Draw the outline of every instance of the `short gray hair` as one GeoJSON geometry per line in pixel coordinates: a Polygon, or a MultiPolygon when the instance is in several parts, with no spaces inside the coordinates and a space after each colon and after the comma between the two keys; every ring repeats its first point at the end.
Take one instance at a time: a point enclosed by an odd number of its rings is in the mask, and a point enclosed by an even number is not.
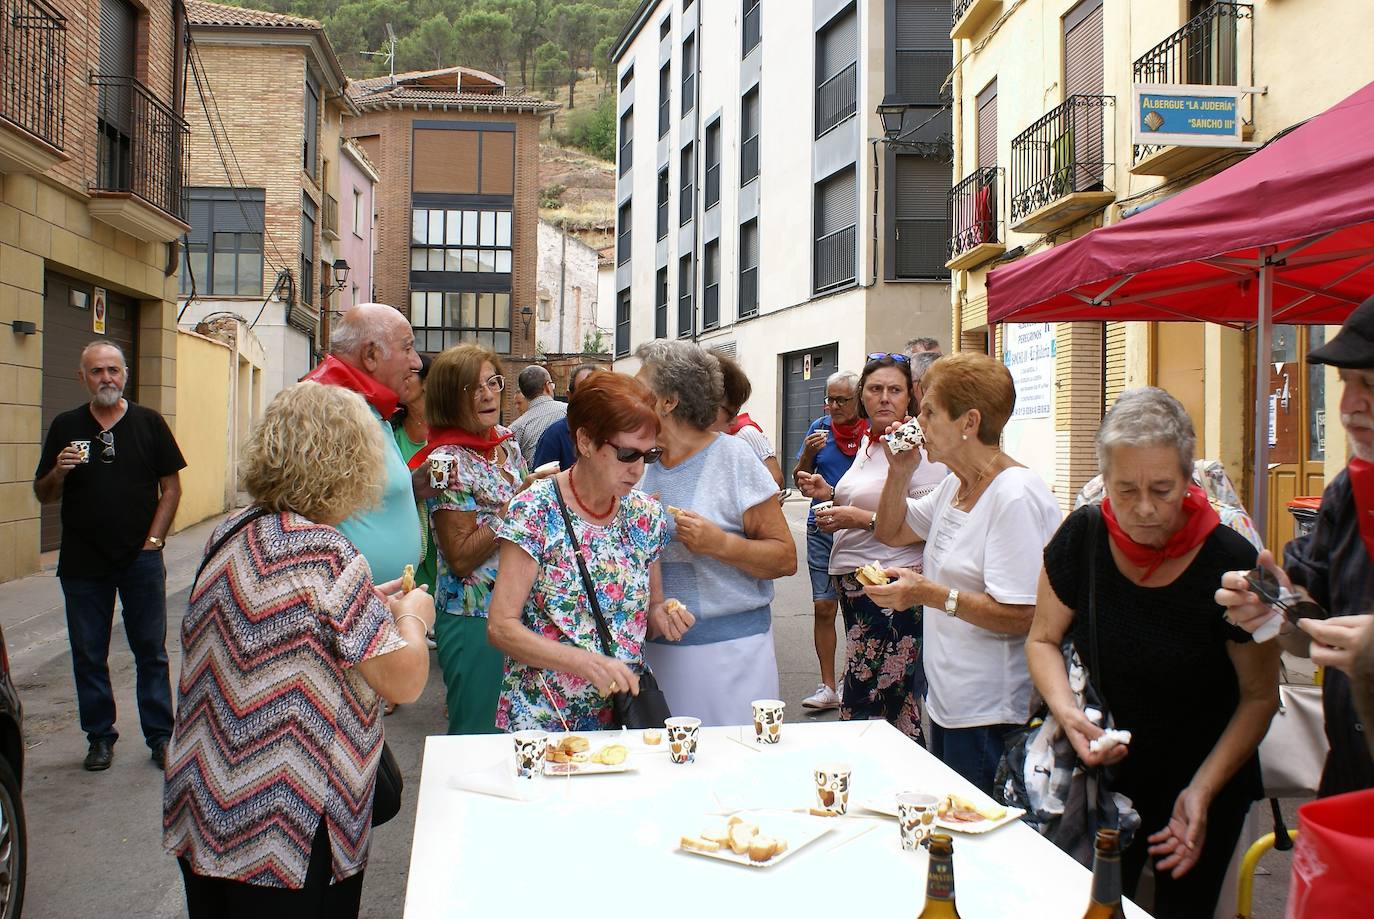
{"type": "Polygon", "coordinates": [[[914,383],[919,383],[925,374],[934,363],[943,356],[938,352],[925,351],[911,355],[911,375],[914,383]]]}
{"type": "Polygon", "coordinates": [[[1180,467],[1186,478],[1192,475],[1196,438],[1194,426],[1182,404],[1165,390],[1155,387],[1142,387],[1123,392],[1103,420],[1096,437],[1096,452],[1100,470],[1106,474],[1110,452],[1117,447],[1149,447],[1172,446],[1178,450],[1180,467]]]}
{"type": "Polygon", "coordinates": [[[369,344],[377,345],[383,358],[390,357],[391,345],[387,335],[387,326],[392,317],[384,310],[399,316],[400,312],[389,305],[372,303],[358,305],[346,311],[330,331],[330,350],[333,354],[353,357],[360,355],[369,344]]]}
{"type": "Polygon", "coordinates": [[[844,382],[849,388],[851,393],[856,393],[858,388],[859,375],[855,372],[850,370],[842,370],[831,374],[826,381],[826,389],[837,383],[844,382]]]}
{"type": "Polygon", "coordinates": [[[527,400],[532,400],[541,394],[551,379],[549,372],[543,367],[537,364],[533,364],[521,371],[517,378],[518,385],[521,393],[527,400]]]}
{"type": "Polygon", "coordinates": [[[658,339],[641,344],[634,352],[648,370],[650,387],[657,396],[678,399],[673,415],[683,422],[704,431],[716,421],[718,409],[724,399],[723,375],[716,357],[698,344],[677,340],[658,339]]]}
{"type": "Polygon", "coordinates": [[[122,364],[127,368],[127,359],[122,347],[112,340],[106,339],[96,339],[87,344],[82,350],[80,357],[80,366],[84,372],[84,359],[87,353],[97,348],[108,348],[112,349],[118,353],[122,364]]]}

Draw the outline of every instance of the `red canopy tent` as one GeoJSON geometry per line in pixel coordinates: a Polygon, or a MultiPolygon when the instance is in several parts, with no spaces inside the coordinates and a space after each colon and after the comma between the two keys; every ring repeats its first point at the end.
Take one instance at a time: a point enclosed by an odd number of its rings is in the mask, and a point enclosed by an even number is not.
{"type": "Polygon", "coordinates": [[[1373,82],[1335,106],[1275,140],[1241,162],[1134,217],[989,272],[987,281],[989,322],[1197,320],[1258,328],[1255,435],[1255,476],[1250,508],[1256,521],[1266,520],[1268,448],[1267,377],[1272,322],[1339,325],[1357,304],[1374,293],[1374,86],[1373,82]]]}

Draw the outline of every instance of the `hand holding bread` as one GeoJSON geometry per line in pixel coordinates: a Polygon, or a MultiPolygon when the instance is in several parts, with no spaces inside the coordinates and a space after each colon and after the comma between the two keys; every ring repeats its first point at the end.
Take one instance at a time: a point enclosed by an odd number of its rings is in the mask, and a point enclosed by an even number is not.
{"type": "Polygon", "coordinates": [[[670,598],[661,604],[650,607],[649,614],[650,637],[661,637],[671,641],[679,641],[694,624],[695,618],[680,601],[670,598]]]}
{"type": "Polygon", "coordinates": [[[884,609],[905,610],[921,605],[940,606],[948,592],[912,569],[889,567],[882,570],[882,575],[890,580],[880,585],[865,584],[864,592],[872,601],[884,609]]]}

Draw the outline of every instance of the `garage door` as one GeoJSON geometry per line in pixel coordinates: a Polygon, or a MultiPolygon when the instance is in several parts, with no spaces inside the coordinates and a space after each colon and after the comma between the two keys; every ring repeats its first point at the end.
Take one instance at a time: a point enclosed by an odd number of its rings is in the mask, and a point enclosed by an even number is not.
{"type": "Polygon", "coordinates": [[[806,431],[813,420],[824,413],[826,379],[837,370],[838,344],[831,344],[812,349],[783,355],[783,409],[784,427],[782,463],[785,483],[791,481],[796,457],[800,452],[806,431]]]}
{"type": "MultiPolygon", "coordinates": [[[[114,341],[123,348],[131,369],[126,394],[135,392],[132,367],[136,366],[135,335],[137,304],[132,299],[110,292],[107,298],[106,333],[102,336],[93,331],[92,303],[95,285],[48,271],[45,279],[42,397],[42,433],[44,437],[56,415],[90,401],[89,392],[77,378],[81,351],[90,341],[103,337],[114,341]]],[[[60,502],[43,506],[41,520],[41,550],[46,551],[58,548],[60,541],[60,502]]]]}

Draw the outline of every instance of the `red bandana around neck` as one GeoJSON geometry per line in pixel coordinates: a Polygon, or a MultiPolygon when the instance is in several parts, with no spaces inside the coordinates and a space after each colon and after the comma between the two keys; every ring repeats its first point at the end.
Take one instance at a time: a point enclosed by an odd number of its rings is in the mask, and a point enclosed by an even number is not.
{"type": "Polygon", "coordinates": [[[867,419],[857,417],[850,422],[837,425],[832,419],[829,424],[834,437],[835,446],[846,456],[854,457],[863,438],[868,432],[869,426],[867,419]]]}
{"type": "Polygon", "coordinates": [[[1122,529],[1111,506],[1110,498],[1104,499],[1101,506],[1103,518],[1113,542],[1132,564],[1145,570],[1141,580],[1146,580],[1168,559],[1184,556],[1200,545],[1220,523],[1220,518],[1201,487],[1194,483],[1189,486],[1181,505],[1186,520],[1162,547],[1147,546],[1136,542],[1122,529]]]}
{"type": "Polygon", "coordinates": [[[1374,560],[1374,464],[1353,456],[1347,467],[1357,513],[1357,517],[1361,538],[1370,557],[1374,560]]]}
{"type": "Polygon", "coordinates": [[[763,429],[745,413],[739,413],[731,423],[728,430],[729,435],[736,435],[741,430],[746,427],[752,427],[762,433],[763,429]]]}
{"type": "Polygon", "coordinates": [[[430,453],[439,446],[457,446],[467,448],[479,453],[488,459],[493,459],[496,447],[506,440],[514,436],[512,431],[494,425],[484,434],[475,434],[462,428],[449,428],[431,427],[427,444],[416,452],[407,463],[411,471],[419,468],[427,459],[430,453]]]}
{"type": "Polygon", "coordinates": [[[312,381],[327,385],[336,385],[358,393],[387,420],[396,412],[399,398],[395,392],[373,378],[330,354],[318,365],[303,377],[302,381],[312,381]]]}

